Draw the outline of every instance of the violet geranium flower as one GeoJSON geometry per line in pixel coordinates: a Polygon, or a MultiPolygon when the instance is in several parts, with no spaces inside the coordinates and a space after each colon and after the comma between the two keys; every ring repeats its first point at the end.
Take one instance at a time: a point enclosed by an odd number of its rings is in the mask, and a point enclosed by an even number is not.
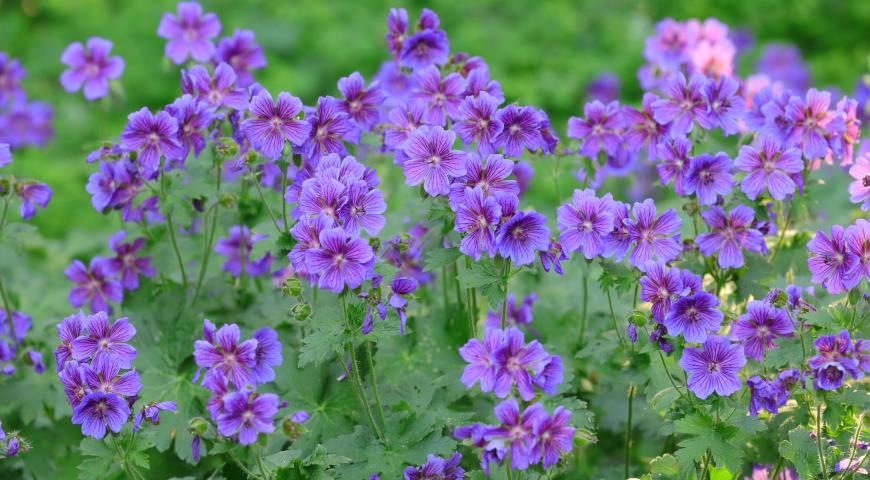
{"type": "Polygon", "coordinates": [[[832,294],[837,294],[848,290],[857,285],[861,278],[860,259],[848,250],[845,234],[845,229],[839,225],[832,225],[830,232],[830,237],[823,231],[819,230],[814,238],[808,242],[807,249],[812,254],[806,263],[812,275],[812,281],[820,284],[832,294]]]}
{"type": "Polygon", "coordinates": [[[622,110],[618,102],[614,101],[606,105],[596,100],[585,105],[584,110],[585,119],[574,117],[569,118],[567,132],[567,137],[582,141],[579,151],[580,154],[594,159],[602,149],[608,155],[613,156],[617,154],[622,144],[622,133],[625,123],[622,110]]]}
{"type": "Polygon", "coordinates": [[[263,49],[256,41],[254,31],[236,29],[231,37],[222,38],[219,42],[215,54],[215,63],[223,62],[229,64],[235,72],[239,87],[245,88],[254,83],[253,70],[264,68],[267,63],[263,49]]]}
{"type": "Polygon", "coordinates": [[[116,363],[122,368],[131,368],[136,355],[136,349],[126,343],[135,335],[136,330],[126,317],[119,318],[110,325],[107,314],[103,312],[97,312],[86,319],[84,326],[86,334],[72,341],[72,355],[75,360],[80,361],[92,360],[93,364],[98,365],[104,361],[116,363]]]}
{"type": "Polygon", "coordinates": [[[61,57],[61,62],[69,68],[61,74],[60,81],[66,92],[74,92],[83,88],[84,95],[87,100],[92,101],[106,96],[109,91],[109,81],[118,79],[122,74],[125,66],[124,61],[120,56],[110,56],[113,42],[97,37],[90,37],[84,47],[81,42],[75,42],[66,47],[61,57]]]}
{"type": "MultiPolygon", "coordinates": [[[[550,231],[546,224],[546,217],[539,213],[532,211],[525,212],[519,211],[499,227],[496,234],[496,245],[499,253],[502,257],[510,259],[514,265],[528,265],[535,261],[537,252],[547,251],[549,247],[550,231]]],[[[504,207],[501,212],[504,216],[504,207]]]]}
{"type": "Polygon", "coordinates": [[[258,344],[257,339],[250,339],[240,343],[240,328],[235,324],[222,325],[215,333],[211,342],[206,335],[206,340],[196,340],[194,348],[194,358],[198,367],[209,369],[206,378],[214,377],[216,375],[225,377],[230,380],[236,388],[240,389],[248,385],[256,385],[257,381],[254,371],[256,364],[256,351],[258,344]]]}
{"type": "Polygon", "coordinates": [[[76,259],[63,273],[68,279],[76,284],[70,292],[68,298],[71,305],[78,308],[89,302],[92,312],[111,312],[108,301],[119,302],[123,299],[123,290],[119,282],[112,277],[112,270],[109,264],[109,260],[101,257],[92,258],[88,267],[76,259]]]}
{"type": "Polygon", "coordinates": [[[742,346],[738,344],[730,344],[727,338],[720,336],[710,336],[704,343],[702,348],[686,348],[679,362],[680,366],[688,373],[687,387],[700,399],[705,399],[714,392],[722,396],[730,395],[740,389],[741,383],[738,373],[740,369],[746,362],[742,346]]]}
{"type": "Polygon", "coordinates": [[[635,203],[632,209],[633,219],[627,221],[628,237],[634,248],[630,256],[630,263],[641,269],[646,262],[655,258],[663,262],[668,262],[676,258],[682,251],[679,237],[679,233],[682,222],[673,209],[668,209],[660,217],[656,217],[656,205],[652,199],[647,199],[641,203],[635,203]]]}
{"type": "Polygon", "coordinates": [[[161,154],[169,160],[183,160],[183,151],[177,139],[178,121],[167,112],[161,111],[154,115],[146,106],[128,116],[128,123],[120,137],[123,146],[126,150],[138,152],[137,162],[141,165],[143,173],[147,178],[154,178],[159,170],[161,154]]]}
{"type": "Polygon", "coordinates": [[[252,116],[241,123],[242,130],[255,149],[269,159],[276,160],[281,156],[285,141],[289,141],[293,145],[298,147],[304,144],[308,138],[311,128],[310,124],[298,118],[303,108],[300,100],[286,92],[280,92],[276,103],[274,103],[271,94],[264,89],[251,100],[249,109],[252,116]]]}
{"type": "Polygon", "coordinates": [[[521,155],[524,147],[533,152],[543,145],[543,137],[541,133],[541,127],[544,119],[538,110],[530,106],[523,107],[508,105],[497,112],[496,117],[503,124],[503,129],[494,141],[495,145],[504,149],[505,155],[517,157],[521,155]]]}
{"type": "Polygon", "coordinates": [[[462,239],[460,245],[460,251],[476,260],[480,259],[482,253],[487,253],[491,258],[495,253],[495,236],[494,229],[498,224],[501,214],[501,207],[494,197],[485,196],[481,187],[465,188],[464,201],[460,203],[456,211],[455,230],[466,234],[462,239]]]}
{"type": "Polygon", "coordinates": [[[754,200],[766,189],[774,200],[783,200],[788,194],[793,194],[797,185],[792,178],[793,175],[802,173],[804,166],[800,150],[783,145],[774,137],[769,135],[763,135],[756,146],[746,145],[741,147],[738,155],[735,159],[734,164],[737,169],[748,172],[742,181],[741,188],[748,198],[754,200]]]}
{"type": "Polygon", "coordinates": [[[443,126],[447,117],[456,120],[461,119],[459,107],[464,98],[464,94],[467,86],[465,79],[458,73],[451,73],[442,79],[439,71],[435,66],[430,66],[415,73],[417,82],[417,86],[412,96],[426,105],[427,109],[424,118],[425,123],[434,126],[443,126]]]}
{"type": "Polygon", "coordinates": [[[714,155],[704,154],[692,158],[689,168],[685,175],[684,185],[686,194],[696,194],[702,206],[715,204],[718,195],[726,195],[731,191],[733,184],[732,163],[725,153],[720,152],[714,155]]]}
{"type": "Polygon", "coordinates": [[[277,413],[279,401],[277,395],[269,393],[260,394],[243,390],[228,394],[224,399],[224,409],[217,419],[218,432],[228,437],[238,433],[240,445],[248,445],[254,443],[259,433],[271,434],[274,430],[273,417],[277,413]]]}
{"type": "Polygon", "coordinates": [[[712,126],[708,116],[706,103],[703,94],[707,81],[703,75],[694,73],[688,81],[681,72],[676,72],[667,78],[664,86],[666,97],[656,101],[651,106],[655,121],[664,125],[670,125],[670,134],[674,136],[687,135],[692,129],[693,123],[697,122],[702,128],[708,128],[712,126]]]}
{"type": "Polygon", "coordinates": [[[464,346],[459,349],[459,354],[468,364],[464,369],[460,380],[469,390],[475,383],[480,382],[481,392],[491,392],[495,386],[496,374],[498,370],[493,356],[495,352],[503,344],[504,334],[502,330],[495,328],[485,329],[483,341],[474,338],[470,339],[464,346]]]}
{"type": "Polygon", "coordinates": [[[129,243],[122,243],[126,236],[126,232],[120,231],[109,238],[109,247],[115,252],[115,256],[108,261],[109,268],[120,277],[120,282],[123,288],[127,290],[136,290],[139,286],[139,275],[150,277],[155,276],[156,270],[150,265],[151,257],[139,257],[137,253],[145,244],[145,239],[141,237],[136,239],[129,243]]]}
{"type": "Polygon", "coordinates": [[[664,319],[664,325],[671,336],[683,335],[687,342],[698,343],[704,342],[710,337],[709,333],[719,331],[724,315],[719,309],[719,301],[717,297],[704,291],[699,291],[693,295],[680,298],[672,304],[664,319]]]}
{"type": "Polygon", "coordinates": [[[311,273],[319,275],[318,287],[340,293],[346,285],[351,288],[356,288],[372,275],[371,264],[374,257],[371,247],[363,240],[359,238],[349,238],[343,228],[332,228],[321,231],[319,238],[320,247],[310,248],[306,251],[306,261],[311,273]]]}
{"type": "Polygon", "coordinates": [[[118,395],[96,391],[86,395],[73,410],[72,424],[82,424],[82,434],[101,440],[105,435],[107,428],[113,432],[118,433],[130,415],[130,409],[126,401],[118,395]]]}
{"type": "Polygon", "coordinates": [[[177,16],[167,12],[162,17],[156,33],[161,37],[169,40],[165,47],[165,55],[176,64],[183,64],[190,56],[197,62],[208,62],[214,54],[215,47],[211,40],[219,34],[221,29],[221,24],[216,14],[210,13],[203,14],[201,5],[197,2],[180,2],[177,6],[177,16]]]}
{"type": "Polygon", "coordinates": [[[348,76],[338,80],[338,88],[345,99],[339,105],[341,110],[345,113],[362,128],[366,130],[371,130],[380,118],[379,109],[386,96],[376,81],[371,83],[367,89],[364,77],[357,71],[348,76]]]}
{"type": "Polygon", "coordinates": [[[20,199],[19,213],[22,219],[26,221],[30,220],[36,214],[36,206],[46,208],[51,199],[53,193],[51,188],[47,185],[43,183],[30,181],[18,182],[15,187],[15,193],[20,199]]]}
{"type": "Polygon", "coordinates": [[[731,326],[731,338],[740,341],[743,345],[746,356],[761,362],[766,351],[777,348],[774,340],[782,337],[793,336],[794,328],[785,311],[762,301],[750,301],[747,305],[745,314],[741,315],[731,326]]]}
{"type": "Polygon", "coordinates": [[[674,268],[669,268],[661,262],[648,262],[644,269],[645,274],[639,281],[641,289],[640,295],[641,299],[652,304],[651,310],[654,319],[659,323],[663,322],[670,309],[673,299],[683,294],[684,288],[680,269],[674,268]]]}
{"type": "Polygon", "coordinates": [[[855,163],[849,168],[849,174],[854,180],[849,186],[850,201],[854,203],[861,203],[861,209],[865,211],[870,210],[870,154],[864,154],[856,159],[855,163]]]}
{"type": "Polygon", "coordinates": [[[230,228],[228,237],[219,238],[213,250],[220,255],[227,257],[227,261],[223,264],[223,270],[236,277],[240,277],[241,269],[244,268],[247,275],[258,276],[269,273],[272,259],[270,251],[258,259],[252,259],[251,254],[256,243],[266,238],[268,235],[261,234],[253,235],[249,227],[245,225],[235,225],[230,228]]]}
{"type": "Polygon", "coordinates": [[[510,394],[513,384],[516,384],[520,397],[527,402],[535,397],[533,378],[542,372],[551,358],[536,339],[526,345],[523,333],[516,327],[510,327],[504,333],[502,345],[494,352],[492,358],[497,368],[493,391],[498,398],[505,398],[510,394]]]}
{"type": "Polygon", "coordinates": [[[546,418],[546,412],[542,404],[535,403],[527,407],[521,413],[517,401],[511,398],[496,406],[495,413],[502,425],[490,430],[489,435],[495,438],[502,439],[510,451],[511,464],[510,468],[517,470],[524,470],[536,461],[532,451],[533,444],[535,440],[534,426],[546,418]]]}
{"type": "Polygon", "coordinates": [[[704,256],[709,256],[718,251],[718,265],[723,268],[739,268],[745,263],[742,249],[757,253],[763,252],[765,247],[763,234],[753,227],[754,211],[745,205],[738,205],[726,214],[724,210],[717,206],[703,212],[701,215],[711,232],[699,234],[695,241],[704,256]]]}
{"type": "Polygon", "coordinates": [[[466,174],[465,153],[459,150],[452,150],[456,134],[451,131],[446,131],[439,126],[433,127],[421,127],[413,132],[405,143],[403,149],[407,158],[403,165],[407,185],[414,186],[423,183],[424,190],[431,196],[436,196],[450,194],[450,179],[459,177],[466,174]]]}
{"type": "Polygon", "coordinates": [[[601,198],[597,198],[593,189],[575,190],[570,203],[560,206],[557,210],[557,223],[560,234],[559,240],[563,248],[570,252],[580,251],[586,259],[591,259],[603,254],[605,249],[605,238],[613,228],[612,196],[608,193],[601,198]]]}
{"type": "Polygon", "coordinates": [[[499,101],[483,90],[475,97],[466,97],[458,107],[459,119],[453,127],[464,144],[469,145],[476,141],[478,151],[482,154],[490,154],[495,152],[494,141],[503,129],[504,125],[496,116],[499,101]]]}

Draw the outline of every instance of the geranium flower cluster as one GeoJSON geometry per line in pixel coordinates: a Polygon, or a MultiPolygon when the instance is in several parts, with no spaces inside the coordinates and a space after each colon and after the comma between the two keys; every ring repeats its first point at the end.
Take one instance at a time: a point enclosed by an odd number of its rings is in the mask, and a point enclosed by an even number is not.
{"type": "Polygon", "coordinates": [[[346,286],[352,289],[360,286],[363,282],[372,278],[375,256],[371,246],[360,236],[363,232],[375,238],[385,224],[384,213],[386,206],[382,193],[377,187],[380,182],[374,169],[361,165],[352,155],[342,158],[335,154],[329,154],[319,159],[316,166],[308,165],[300,170],[293,185],[288,188],[285,198],[288,202],[298,204],[293,213],[298,220],[291,230],[291,234],[297,242],[288,256],[296,273],[307,278],[319,287],[339,294],[346,286]]]}
{"type": "Polygon", "coordinates": [[[857,219],[855,223],[845,228],[839,225],[832,225],[829,234],[821,230],[817,232],[814,238],[807,243],[807,248],[810,254],[807,265],[812,275],[812,281],[819,284],[832,294],[838,294],[853,288],[863,279],[870,279],[870,222],[864,219],[857,219]]]}
{"type": "MultiPolygon", "coordinates": [[[[404,472],[404,480],[461,480],[465,478],[465,471],[460,465],[462,455],[456,451],[449,459],[444,459],[433,455],[429,455],[426,463],[418,467],[407,467],[404,472]]],[[[378,480],[379,476],[374,476],[369,480],[378,480]]]]}
{"type": "MultiPolygon", "coordinates": [[[[280,408],[284,407],[275,394],[258,392],[257,388],[274,380],[275,376],[274,368],[282,363],[281,344],[275,331],[267,327],[257,330],[249,340],[241,341],[240,328],[235,324],[222,325],[219,329],[207,319],[203,322],[203,339],[195,341],[194,356],[198,369],[194,377],[194,382],[198,381],[203,370],[202,385],[212,394],[207,406],[212,420],[221,436],[231,438],[241,444],[248,445],[254,443],[260,433],[271,434],[274,430],[274,418],[280,408]]],[[[194,437],[194,450],[198,452],[201,439],[198,435],[194,437]]]]}
{"type": "Polygon", "coordinates": [[[38,101],[30,101],[22,85],[27,73],[19,60],[10,56],[5,52],[0,51],[0,144],[7,144],[13,149],[19,149],[26,146],[44,146],[53,136],[53,109],[49,104],[38,101]]]}
{"type": "Polygon", "coordinates": [[[101,440],[108,430],[117,434],[128,421],[133,421],[133,430],[138,430],[144,417],[153,424],[158,424],[161,410],[176,411],[175,403],[170,401],[149,403],[141,406],[141,411],[134,415],[132,412],[142,386],[138,372],[132,366],[137,352],[128,342],[135,336],[136,330],[126,317],[111,322],[105,312],[98,312],[89,316],[79,312],[64,319],[57,327],[60,343],[54,352],[58,375],[73,411],[72,423],[81,425],[83,434],[101,440]]]}
{"type": "Polygon", "coordinates": [[[546,470],[557,463],[563,452],[571,452],[574,430],[569,424],[571,413],[559,406],[550,416],[541,403],[525,404],[537,398],[537,390],[554,396],[563,380],[563,366],[560,356],[548,354],[537,340],[526,343],[522,332],[516,326],[506,329],[486,328],[483,341],[473,338],[458,351],[467,364],[460,381],[469,389],[479,382],[482,392],[493,392],[497,398],[511,397],[496,406],[495,414],[501,425],[475,424],[461,427],[453,432],[458,440],[468,440],[473,447],[481,449],[481,466],[488,475],[491,464],[500,465],[506,457],[510,458],[509,469],[524,470],[540,461],[546,470]]]}
{"type": "Polygon", "coordinates": [[[146,244],[145,238],[137,238],[130,242],[125,242],[128,234],[124,231],[119,231],[110,237],[108,244],[115,256],[110,257],[94,256],[86,267],[80,260],[74,260],[63,273],[74,285],[67,297],[72,307],[80,308],[87,304],[92,312],[113,312],[109,302],[120,303],[123,299],[123,292],[137,290],[140,284],[140,276],[151,277],[157,273],[151,265],[151,256],[140,256],[139,252],[146,244]]]}
{"type": "Polygon", "coordinates": [[[813,384],[816,389],[833,390],[840,388],[848,377],[858,380],[862,379],[865,373],[870,373],[870,341],[860,338],[853,343],[847,330],[843,330],[837,335],[827,335],[818,337],[813,344],[818,354],[809,359],[808,364],[814,375],[814,380],[813,384]]]}
{"type": "Polygon", "coordinates": [[[32,317],[21,312],[11,310],[7,304],[0,308],[0,373],[7,376],[13,375],[16,371],[15,361],[21,354],[21,360],[33,367],[36,373],[43,374],[45,367],[42,358],[42,353],[32,348],[25,348],[25,340],[28,333],[32,328],[32,317]]]}

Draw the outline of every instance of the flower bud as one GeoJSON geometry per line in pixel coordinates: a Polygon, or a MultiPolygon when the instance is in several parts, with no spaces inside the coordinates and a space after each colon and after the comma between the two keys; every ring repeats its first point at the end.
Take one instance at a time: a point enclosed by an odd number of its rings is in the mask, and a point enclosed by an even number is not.
{"type": "Polygon", "coordinates": [[[302,291],[302,286],[300,281],[296,276],[285,279],[282,289],[284,294],[290,297],[297,297],[301,295],[302,291]]]}
{"type": "Polygon", "coordinates": [[[307,320],[311,315],[312,309],[310,304],[304,302],[302,303],[298,303],[291,308],[291,316],[296,320],[301,322],[307,320]]]}
{"type": "Polygon", "coordinates": [[[206,431],[208,427],[209,423],[207,420],[201,417],[194,417],[189,421],[188,428],[189,431],[192,435],[199,436],[203,435],[206,431]]]}

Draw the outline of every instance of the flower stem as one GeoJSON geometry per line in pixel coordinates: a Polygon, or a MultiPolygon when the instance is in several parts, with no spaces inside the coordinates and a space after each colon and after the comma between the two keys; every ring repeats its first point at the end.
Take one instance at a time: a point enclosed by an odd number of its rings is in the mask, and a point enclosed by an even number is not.
{"type": "Polygon", "coordinates": [[[209,262],[215,238],[216,226],[220,205],[220,196],[222,177],[221,167],[215,158],[216,178],[215,203],[212,207],[214,210],[212,217],[210,226],[206,223],[206,230],[204,233],[204,247],[202,264],[201,264],[191,304],[194,304],[198,298],[209,262]]]}
{"type": "Polygon", "coordinates": [[[585,333],[587,322],[588,300],[588,273],[589,275],[588,263],[582,279],[582,286],[583,296],[581,312],[581,320],[579,336],[580,336],[580,344],[583,345],[585,338],[585,333]]]}
{"type": "Polygon", "coordinates": [[[382,428],[384,433],[384,439],[386,443],[386,424],[384,412],[379,392],[378,384],[371,346],[371,342],[366,341],[365,343],[369,369],[370,373],[373,393],[376,405],[377,406],[382,428]]]}
{"type": "Polygon", "coordinates": [[[667,376],[670,382],[681,398],[684,395],[674,380],[666,363],[666,360],[660,349],[657,348],[657,351],[667,376]]]}
{"type": "Polygon", "coordinates": [[[820,465],[822,472],[823,479],[828,480],[828,476],[825,457],[822,445],[822,425],[823,421],[822,416],[822,407],[823,401],[820,400],[817,405],[816,410],[816,432],[817,448],[820,465]]]}
{"type": "Polygon", "coordinates": [[[630,384],[628,392],[627,428],[626,437],[625,462],[624,469],[625,478],[630,478],[630,468],[631,452],[633,412],[633,400],[635,393],[635,384],[630,384]]]}
{"type": "Polygon", "coordinates": [[[289,168],[290,160],[288,160],[287,165],[282,170],[282,189],[280,195],[282,207],[282,216],[284,227],[285,234],[290,235],[290,230],[287,212],[287,202],[284,198],[287,188],[287,173],[289,168]]]}
{"type": "Polygon", "coordinates": [[[259,448],[255,448],[255,455],[258,468],[263,478],[263,479],[267,479],[271,476],[267,473],[263,464],[262,459],[259,448]]]}
{"type": "Polygon", "coordinates": [[[792,217],[793,208],[789,208],[788,214],[786,215],[786,219],[784,224],[780,231],[780,235],[777,242],[774,250],[770,258],[771,265],[775,259],[780,251],[783,244],[784,244],[786,232],[790,225],[792,217]]]}
{"type": "Polygon", "coordinates": [[[229,455],[231,460],[250,478],[258,478],[258,475],[246,467],[232,452],[228,450],[227,452],[229,455]]]}
{"type": "Polygon", "coordinates": [[[506,318],[508,299],[508,291],[509,275],[510,271],[511,263],[510,259],[505,259],[505,264],[503,268],[503,287],[505,292],[504,296],[504,300],[502,305],[501,320],[500,324],[503,331],[506,327],[506,318]]]}
{"type": "MultiPolygon", "coordinates": [[[[180,270],[182,282],[185,292],[188,290],[188,282],[183,260],[177,243],[174,224],[172,218],[171,208],[167,205],[166,210],[167,227],[172,245],[180,270]]],[[[161,174],[160,186],[161,188],[161,193],[164,200],[166,199],[166,182],[165,180],[167,175],[164,170],[161,174]]]]}
{"type": "Polygon", "coordinates": [[[362,384],[353,338],[353,330],[351,327],[345,296],[341,294],[341,304],[346,328],[351,337],[347,345],[351,359],[351,380],[358,394],[358,399],[365,411],[370,424],[372,428],[379,440],[384,441],[383,435],[374,419],[374,416],[370,407],[365,390],[362,384]]]}
{"type": "Polygon", "coordinates": [[[273,211],[270,204],[266,199],[260,185],[260,182],[256,174],[248,167],[246,167],[251,175],[255,186],[257,190],[262,202],[266,207],[274,226],[279,234],[283,233],[276,216],[273,211]]]}
{"type": "MultiPolygon", "coordinates": [[[[467,288],[466,291],[467,323],[468,323],[469,338],[475,338],[476,336],[477,308],[476,310],[476,291],[472,288],[467,288]]],[[[471,258],[466,256],[465,263],[466,270],[471,267],[471,258]]]]}
{"type": "Polygon", "coordinates": [[[0,229],[2,229],[5,225],[7,214],[11,196],[11,193],[6,196],[6,201],[5,199],[3,210],[1,215],[0,213],[0,229]]]}
{"type": "Polygon", "coordinates": [[[846,464],[847,467],[844,471],[843,476],[845,479],[846,473],[851,470],[852,461],[853,461],[859,442],[865,414],[861,413],[858,419],[855,433],[853,436],[854,440],[854,444],[850,450],[850,453],[846,464]]]}
{"type": "Polygon", "coordinates": [[[613,324],[615,330],[619,340],[623,348],[627,347],[625,340],[622,337],[619,330],[620,330],[615,314],[613,306],[611,293],[611,289],[608,287],[606,291],[607,298],[613,324]]]}

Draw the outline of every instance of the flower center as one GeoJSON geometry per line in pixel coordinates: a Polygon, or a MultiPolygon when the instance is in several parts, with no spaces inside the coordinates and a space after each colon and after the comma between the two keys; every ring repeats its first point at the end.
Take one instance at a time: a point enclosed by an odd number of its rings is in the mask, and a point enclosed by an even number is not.
{"type": "Polygon", "coordinates": [[[428,164],[432,166],[436,166],[440,165],[441,161],[441,157],[437,155],[431,155],[428,160],[428,164]]]}
{"type": "Polygon", "coordinates": [[[158,134],[155,132],[151,132],[148,136],[148,142],[153,145],[155,145],[159,142],[160,138],[158,134]]]}
{"type": "Polygon", "coordinates": [[[707,364],[707,371],[711,373],[716,373],[720,371],[720,365],[715,362],[711,362],[707,364]]]}

